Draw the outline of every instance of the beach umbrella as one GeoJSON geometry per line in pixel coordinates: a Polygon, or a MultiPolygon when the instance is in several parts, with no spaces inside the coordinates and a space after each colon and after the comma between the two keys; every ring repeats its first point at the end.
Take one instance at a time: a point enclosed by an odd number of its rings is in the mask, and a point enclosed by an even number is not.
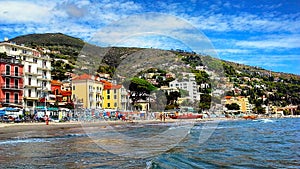
{"type": "Polygon", "coordinates": [[[16,111],[17,109],[10,107],[8,107],[4,110],[7,111],[16,111]]]}

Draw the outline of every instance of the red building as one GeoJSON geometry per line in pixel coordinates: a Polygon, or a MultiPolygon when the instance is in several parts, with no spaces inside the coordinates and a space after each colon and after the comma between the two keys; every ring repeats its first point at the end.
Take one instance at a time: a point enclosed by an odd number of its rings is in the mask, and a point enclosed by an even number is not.
{"type": "Polygon", "coordinates": [[[52,80],[51,83],[51,93],[50,98],[53,98],[60,108],[61,107],[65,107],[67,105],[73,105],[71,98],[72,94],[72,91],[69,83],[68,83],[69,85],[66,84],[56,80],[52,80]]]}
{"type": "Polygon", "coordinates": [[[19,60],[14,57],[7,57],[1,56],[0,61],[0,70],[1,74],[0,75],[0,107],[22,107],[23,99],[23,86],[24,82],[23,77],[23,69],[24,65],[22,64],[20,60],[19,60]]]}

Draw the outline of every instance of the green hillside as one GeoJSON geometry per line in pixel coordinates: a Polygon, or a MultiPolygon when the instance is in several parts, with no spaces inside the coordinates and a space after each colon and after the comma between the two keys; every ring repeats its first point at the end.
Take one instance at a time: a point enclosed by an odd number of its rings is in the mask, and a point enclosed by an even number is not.
{"type": "MultiPolygon", "coordinates": [[[[38,49],[44,48],[56,52],[48,53],[52,59],[52,79],[63,80],[69,78],[66,73],[71,72],[79,74],[82,73],[108,73],[112,75],[119,65],[124,59],[131,59],[130,55],[142,51],[138,57],[146,58],[159,53],[166,56],[177,56],[177,60],[181,60],[183,64],[188,65],[196,75],[197,83],[212,83],[209,79],[208,74],[203,71],[194,70],[196,66],[205,65],[207,72],[218,71],[224,71],[229,83],[235,87],[226,91],[226,95],[237,96],[245,96],[249,98],[250,103],[255,105],[257,112],[262,111],[261,106],[269,104],[277,106],[296,105],[300,105],[300,76],[292,74],[279,72],[274,72],[257,67],[250,66],[222,60],[214,59],[208,56],[204,56],[191,52],[187,52],[180,50],[172,51],[168,51],[153,49],[149,49],[145,50],[141,48],[117,47],[100,47],[86,43],[83,40],[59,33],[49,33],[45,34],[33,34],[16,37],[10,40],[14,42],[38,49]],[[145,55],[141,53],[148,51],[145,55]],[[259,99],[266,96],[266,99],[259,99]]],[[[203,108],[209,108],[211,97],[210,95],[211,89],[202,92],[206,93],[206,100],[207,104],[203,104],[203,108]]],[[[141,59],[137,58],[136,62],[133,62],[134,65],[140,65],[147,64],[141,59]]],[[[148,62],[156,63],[149,58],[148,62]]],[[[159,62],[167,63],[166,59],[159,62]]],[[[164,81],[160,81],[159,84],[165,84],[164,81]]],[[[200,103],[206,103],[202,99],[200,103]]],[[[172,66],[172,61],[169,65],[172,66]]]]}

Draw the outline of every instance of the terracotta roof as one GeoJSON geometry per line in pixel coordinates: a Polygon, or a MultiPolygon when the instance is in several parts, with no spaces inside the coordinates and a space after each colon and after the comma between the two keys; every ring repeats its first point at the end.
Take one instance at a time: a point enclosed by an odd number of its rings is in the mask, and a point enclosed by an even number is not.
{"type": "Polygon", "coordinates": [[[225,99],[229,99],[233,96],[225,96],[225,99]]]}
{"type": "Polygon", "coordinates": [[[91,79],[92,76],[88,74],[83,74],[81,75],[76,77],[71,80],[84,80],[91,79]]]}
{"type": "Polygon", "coordinates": [[[57,80],[51,80],[51,85],[62,85],[62,82],[61,82],[57,80]]]}
{"type": "Polygon", "coordinates": [[[115,85],[105,80],[100,80],[100,83],[101,81],[104,85],[104,90],[111,89],[119,89],[123,86],[121,85],[115,85]]]}

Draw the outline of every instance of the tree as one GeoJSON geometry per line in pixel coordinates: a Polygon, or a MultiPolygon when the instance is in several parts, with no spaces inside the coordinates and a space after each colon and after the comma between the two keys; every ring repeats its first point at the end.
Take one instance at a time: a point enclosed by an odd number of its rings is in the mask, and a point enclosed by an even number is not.
{"type": "Polygon", "coordinates": [[[149,97],[150,92],[156,90],[156,87],[151,84],[151,83],[146,80],[135,77],[134,77],[130,79],[126,79],[123,83],[124,86],[130,90],[130,99],[132,100],[133,104],[134,105],[135,105],[137,101],[141,99],[146,99],[148,95],[149,97]]]}
{"type": "Polygon", "coordinates": [[[199,107],[201,110],[205,110],[210,109],[211,101],[211,95],[207,94],[201,94],[200,99],[199,107]]]}
{"type": "Polygon", "coordinates": [[[240,106],[236,103],[231,103],[233,104],[226,104],[225,107],[229,110],[240,110],[240,106]]]}

